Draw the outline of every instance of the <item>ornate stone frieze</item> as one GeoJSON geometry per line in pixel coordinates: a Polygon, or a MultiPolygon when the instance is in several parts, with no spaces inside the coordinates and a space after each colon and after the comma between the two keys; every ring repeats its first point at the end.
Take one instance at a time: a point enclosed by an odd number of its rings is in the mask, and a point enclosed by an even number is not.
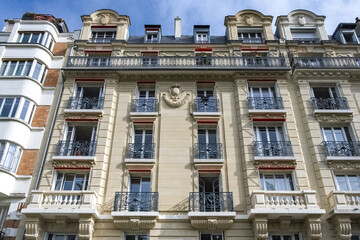
{"type": "Polygon", "coordinates": [[[296,161],[294,160],[264,160],[266,161],[260,160],[258,160],[254,162],[254,165],[259,168],[295,168],[296,164],[296,161]]]}
{"type": "Polygon", "coordinates": [[[314,113],[314,117],[317,121],[322,122],[348,122],[352,121],[353,117],[353,114],[351,113],[314,113]]]}
{"type": "Polygon", "coordinates": [[[175,84],[171,86],[169,90],[169,96],[166,95],[168,94],[163,94],[162,97],[165,102],[169,107],[176,108],[183,106],[188,100],[190,96],[190,94],[188,93],[183,97],[182,98],[183,92],[179,84],[175,84]]]}
{"type": "Polygon", "coordinates": [[[272,113],[266,112],[249,112],[249,115],[250,119],[270,119],[275,121],[276,120],[284,120],[282,119],[286,118],[286,113],[282,112],[276,112],[272,113]]]}
{"type": "Polygon", "coordinates": [[[333,160],[331,161],[327,161],[327,164],[329,168],[334,169],[350,169],[348,170],[355,169],[360,169],[360,161],[354,160],[333,160]]]}
{"type": "Polygon", "coordinates": [[[253,221],[253,229],[254,235],[256,240],[267,240],[268,238],[268,220],[265,218],[255,218],[253,221]]]}
{"type": "Polygon", "coordinates": [[[66,119],[80,119],[99,120],[102,116],[102,114],[97,112],[92,112],[90,111],[86,113],[87,114],[83,113],[74,112],[72,113],[68,112],[64,115],[66,119]]]}
{"type": "Polygon", "coordinates": [[[191,219],[191,224],[195,229],[204,230],[225,230],[229,228],[230,228],[233,223],[233,220],[231,219],[224,219],[211,218],[207,219],[191,219]]]}
{"type": "Polygon", "coordinates": [[[114,220],[114,224],[121,229],[132,230],[148,230],[154,228],[156,223],[156,219],[148,219],[134,218],[131,218],[127,219],[122,219],[114,220]]]}
{"type": "Polygon", "coordinates": [[[86,160],[53,160],[53,167],[56,168],[90,168],[94,165],[94,161],[86,160]]]}

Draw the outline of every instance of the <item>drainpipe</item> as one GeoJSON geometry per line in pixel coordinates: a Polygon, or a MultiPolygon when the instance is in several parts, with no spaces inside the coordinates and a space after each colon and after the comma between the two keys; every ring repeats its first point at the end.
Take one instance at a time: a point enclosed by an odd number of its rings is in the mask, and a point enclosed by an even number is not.
{"type": "Polygon", "coordinates": [[[51,124],[45,147],[42,158],[41,159],[41,165],[39,171],[39,173],[37,177],[34,189],[38,189],[39,182],[41,177],[45,161],[46,155],[48,151],[49,145],[53,130],[55,122],[59,107],[60,102],[64,87],[65,77],[63,70],[61,70],[62,81],[61,86],[61,87],[57,101],[56,106],[51,124]]]}

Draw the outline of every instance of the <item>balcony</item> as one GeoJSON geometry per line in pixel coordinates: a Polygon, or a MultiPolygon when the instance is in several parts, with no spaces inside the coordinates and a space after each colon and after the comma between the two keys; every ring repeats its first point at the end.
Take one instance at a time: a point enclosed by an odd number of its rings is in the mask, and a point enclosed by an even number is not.
{"type": "Polygon", "coordinates": [[[33,215],[37,214],[41,216],[46,219],[54,219],[59,216],[65,216],[71,219],[79,219],[79,214],[90,214],[94,215],[98,217],[99,215],[97,208],[97,193],[93,191],[47,191],[33,190],[31,197],[31,201],[27,208],[21,211],[26,215],[33,215]]]}
{"type": "Polygon", "coordinates": [[[103,109],[104,98],[103,97],[99,98],[86,97],[82,98],[74,97],[70,97],[68,101],[67,108],[63,111],[66,113],[75,113],[80,114],[78,113],[97,114],[101,114],[103,113],[102,109],[103,109]]]}
{"type": "Polygon", "coordinates": [[[233,208],[233,199],[232,192],[191,192],[189,195],[189,212],[188,214],[190,218],[192,226],[197,229],[207,229],[213,227],[217,227],[214,229],[223,230],[228,229],[233,224],[233,220],[236,214],[233,208]]]}
{"type": "Polygon", "coordinates": [[[292,150],[292,146],[290,141],[271,141],[267,142],[259,141],[253,141],[254,160],[295,160],[294,155],[292,150]]]}
{"type": "Polygon", "coordinates": [[[141,121],[154,121],[158,115],[158,100],[156,99],[136,99],[132,100],[131,105],[130,116],[132,120],[141,121]]]}
{"type": "Polygon", "coordinates": [[[194,162],[195,166],[199,171],[203,168],[210,169],[215,169],[217,170],[222,168],[224,161],[222,154],[222,144],[220,143],[210,144],[212,143],[197,143],[199,144],[194,144],[194,162]]]}
{"type": "Polygon", "coordinates": [[[286,42],[291,43],[295,43],[308,44],[321,43],[321,40],[318,38],[293,38],[293,40],[286,40],[286,42]]]}
{"type": "Polygon", "coordinates": [[[292,59],[291,64],[292,70],[299,69],[359,69],[360,67],[360,58],[358,57],[297,57],[292,59]]]}
{"type": "Polygon", "coordinates": [[[153,228],[159,215],[158,210],[158,192],[143,192],[145,193],[137,192],[116,192],[115,195],[114,205],[114,209],[111,215],[113,219],[115,225],[122,229],[137,230],[147,230],[153,228]]]}
{"type": "Polygon", "coordinates": [[[218,99],[210,98],[204,98],[202,99],[196,99],[194,100],[192,105],[193,109],[193,113],[192,111],[193,116],[196,121],[203,120],[201,121],[213,120],[218,121],[220,118],[221,114],[219,106],[219,101],[218,99]]]}
{"type": "Polygon", "coordinates": [[[360,208],[360,192],[358,191],[339,191],[335,190],[337,191],[333,191],[328,195],[328,199],[330,206],[330,210],[335,214],[342,214],[346,213],[351,214],[356,214],[360,216],[358,209],[360,208]]]}
{"type": "Polygon", "coordinates": [[[243,41],[243,43],[248,43],[246,44],[251,43],[255,43],[259,44],[264,43],[264,40],[261,38],[255,38],[257,37],[249,38],[243,38],[239,37],[238,40],[243,41]]]}
{"type": "Polygon", "coordinates": [[[263,98],[257,97],[249,97],[248,100],[249,117],[252,119],[258,118],[261,119],[268,119],[266,118],[277,119],[282,118],[283,120],[286,116],[286,110],[284,110],[283,102],[281,97],[267,97],[263,98]]]}
{"type": "Polygon", "coordinates": [[[315,111],[318,110],[349,110],[349,106],[346,98],[345,97],[331,98],[318,98],[312,97],[311,100],[315,111]]]}
{"type": "Polygon", "coordinates": [[[129,143],[126,148],[125,159],[125,163],[128,169],[135,170],[138,168],[143,169],[150,169],[154,166],[155,162],[155,144],[129,143]]]}
{"type": "Polygon", "coordinates": [[[196,57],[164,56],[152,57],[152,64],[144,64],[149,58],[144,56],[134,57],[111,57],[69,56],[67,63],[67,68],[102,68],[118,70],[163,69],[222,69],[226,70],[247,69],[267,70],[271,69],[276,70],[288,70],[289,68],[286,63],[285,58],[281,57],[206,57],[205,63],[203,60],[204,58],[200,56],[196,57]]]}
{"type": "Polygon", "coordinates": [[[115,37],[101,37],[99,38],[91,38],[88,40],[92,43],[109,43],[115,40],[115,37]]]}
{"type": "Polygon", "coordinates": [[[97,142],[95,141],[59,141],[56,151],[56,155],[52,157],[53,161],[55,161],[54,163],[58,164],[61,162],[65,163],[66,162],[81,162],[82,164],[86,164],[93,165],[95,162],[95,157],[97,142]]]}
{"type": "Polygon", "coordinates": [[[317,215],[325,213],[325,210],[320,209],[317,203],[316,196],[315,197],[316,191],[309,190],[303,191],[268,191],[258,190],[252,192],[251,196],[252,208],[250,211],[250,215],[272,214],[268,216],[275,219],[284,216],[288,216],[294,219],[303,219],[311,214],[317,215]]]}
{"type": "Polygon", "coordinates": [[[356,141],[325,141],[322,143],[323,145],[326,157],[326,160],[360,160],[360,142],[356,141]]]}

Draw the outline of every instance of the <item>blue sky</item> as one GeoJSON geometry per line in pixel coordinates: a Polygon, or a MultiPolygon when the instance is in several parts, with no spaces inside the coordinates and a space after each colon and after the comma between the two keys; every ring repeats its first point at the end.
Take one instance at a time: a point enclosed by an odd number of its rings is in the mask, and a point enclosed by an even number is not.
{"type": "MultiPolygon", "coordinates": [[[[47,13],[65,19],[70,31],[73,31],[81,28],[81,15],[88,15],[98,9],[109,8],[115,10],[120,14],[130,16],[131,24],[130,31],[130,35],[143,35],[144,28],[144,24],[162,24],[163,35],[173,35],[173,19],[177,16],[182,17],[182,34],[191,36],[193,25],[198,24],[206,24],[211,25],[211,35],[224,35],[225,31],[224,22],[225,15],[234,15],[239,11],[245,9],[254,9],[259,11],[266,15],[274,15],[273,26],[278,15],[286,15],[291,11],[295,9],[307,9],[319,15],[326,15],[325,23],[328,35],[332,34],[338,23],[343,22],[355,22],[355,17],[360,17],[360,0],[263,0],[56,0],[0,0],[0,19],[21,18],[22,14],[26,12],[47,13]]],[[[3,20],[0,24],[1,30],[4,24],[3,20]]]]}

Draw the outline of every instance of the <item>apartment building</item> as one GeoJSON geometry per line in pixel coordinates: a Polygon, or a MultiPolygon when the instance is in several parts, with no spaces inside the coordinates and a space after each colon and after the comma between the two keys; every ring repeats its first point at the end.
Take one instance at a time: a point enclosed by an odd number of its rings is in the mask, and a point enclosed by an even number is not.
{"type": "Polygon", "coordinates": [[[30,203],[21,211],[26,217],[25,239],[122,239],[126,240],[169,239],[231,240],[240,239],[300,240],[311,239],[359,239],[360,173],[359,115],[360,91],[360,47],[359,43],[360,23],[341,23],[330,37],[324,26],[325,17],[305,10],[296,10],[275,19],[276,33],[272,29],[273,17],[254,10],[242,10],[234,15],[225,17],[226,36],[211,36],[210,25],[195,25],[191,36],[181,34],[181,18],[174,18],[174,36],[163,36],[161,25],[144,25],[144,36],[129,35],[130,18],[107,8],[81,17],[83,25],[75,40],[68,44],[62,91],[51,137],[37,189],[32,191],[30,203]]]}
{"type": "Polygon", "coordinates": [[[15,239],[20,224],[21,210],[26,202],[26,198],[37,182],[37,173],[40,168],[41,160],[44,156],[46,141],[50,132],[51,123],[59,93],[56,89],[66,50],[67,38],[71,36],[68,31],[64,21],[49,15],[27,13],[20,19],[5,19],[5,25],[0,34],[0,141],[0,226],[2,239],[15,239]]]}

